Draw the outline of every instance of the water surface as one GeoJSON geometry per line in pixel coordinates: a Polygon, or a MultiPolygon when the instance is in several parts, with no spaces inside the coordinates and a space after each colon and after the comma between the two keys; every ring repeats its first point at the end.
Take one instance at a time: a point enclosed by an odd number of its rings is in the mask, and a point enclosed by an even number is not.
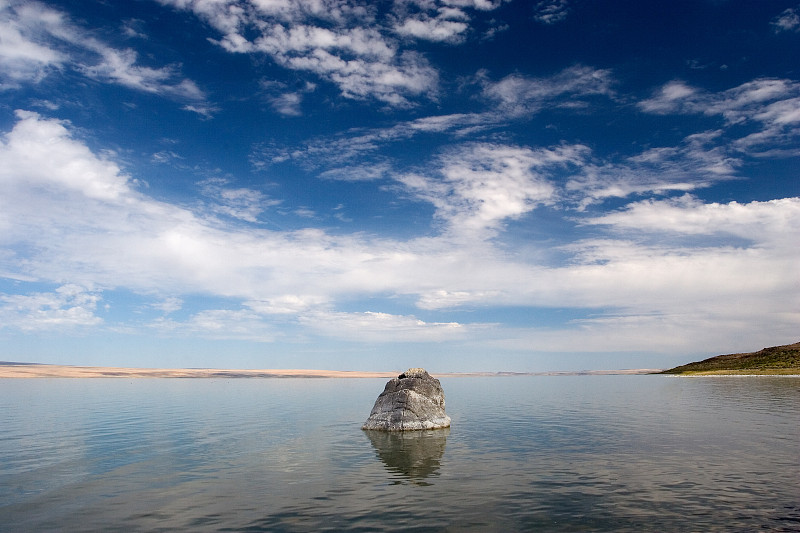
{"type": "Polygon", "coordinates": [[[379,531],[383,530],[704,531],[800,531],[800,378],[681,378],[662,376],[531,376],[523,377],[441,379],[453,428],[425,433],[390,435],[359,430],[386,380],[378,379],[268,379],[188,380],[174,379],[0,380],[0,530],[5,531],[379,531]]]}

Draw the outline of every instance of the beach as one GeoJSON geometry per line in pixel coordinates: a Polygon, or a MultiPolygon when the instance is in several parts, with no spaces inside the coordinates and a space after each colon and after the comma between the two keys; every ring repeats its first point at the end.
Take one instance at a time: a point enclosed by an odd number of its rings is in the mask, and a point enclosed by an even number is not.
{"type": "Polygon", "coordinates": [[[399,372],[376,372],[294,369],[222,369],[200,368],[146,368],[60,365],[17,363],[2,363],[0,367],[0,378],[292,378],[296,377],[309,378],[394,378],[399,372]]]}
{"type": "MultiPolygon", "coordinates": [[[[201,368],[150,368],[60,365],[31,363],[0,362],[0,378],[384,378],[389,379],[397,376],[403,370],[385,371],[330,370],[308,369],[223,369],[201,368]]],[[[537,375],[542,376],[573,375],[620,375],[657,373],[661,369],[624,369],[619,370],[552,371],[544,372],[460,372],[430,373],[436,377],[477,377],[537,375]]]]}

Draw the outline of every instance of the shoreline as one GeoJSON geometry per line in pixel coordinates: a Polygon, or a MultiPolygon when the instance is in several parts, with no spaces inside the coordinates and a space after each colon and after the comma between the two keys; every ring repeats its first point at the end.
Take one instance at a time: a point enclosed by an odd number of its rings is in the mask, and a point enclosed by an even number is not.
{"type": "MultiPolygon", "coordinates": [[[[232,378],[393,378],[403,371],[370,371],[295,369],[223,369],[201,368],[145,368],[59,365],[32,363],[0,362],[0,379],[75,378],[183,378],[191,379],[232,378]]],[[[555,371],[541,372],[458,372],[432,373],[436,377],[503,377],[526,376],[609,375],[637,375],[658,373],[662,369],[626,369],[622,370],[555,371]]]]}
{"type": "Polygon", "coordinates": [[[761,369],[735,370],[716,370],[694,371],[687,371],[672,373],[665,372],[664,375],[679,377],[800,377],[800,369],[796,368],[783,368],[781,369],[761,369]]]}

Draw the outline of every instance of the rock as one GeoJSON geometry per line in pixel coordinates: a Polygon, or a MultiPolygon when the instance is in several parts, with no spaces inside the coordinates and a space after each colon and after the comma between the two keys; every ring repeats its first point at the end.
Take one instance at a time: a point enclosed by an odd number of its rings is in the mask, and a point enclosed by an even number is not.
{"type": "Polygon", "coordinates": [[[376,400],[369,417],[361,428],[367,430],[400,431],[426,430],[450,427],[451,420],[445,413],[445,400],[443,391],[439,381],[420,368],[412,368],[390,380],[376,400]]]}

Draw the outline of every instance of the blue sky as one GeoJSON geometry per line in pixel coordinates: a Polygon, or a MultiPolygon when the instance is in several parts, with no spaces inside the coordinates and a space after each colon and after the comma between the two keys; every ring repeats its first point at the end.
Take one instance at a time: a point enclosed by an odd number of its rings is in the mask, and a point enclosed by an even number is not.
{"type": "Polygon", "coordinates": [[[328,0],[197,0],[42,2],[0,0],[0,359],[73,364],[384,370],[423,365],[432,371],[507,370],[519,371],[670,367],[698,357],[798,341],[800,316],[800,3],[779,1],[422,0],[371,2],[328,0]]]}

